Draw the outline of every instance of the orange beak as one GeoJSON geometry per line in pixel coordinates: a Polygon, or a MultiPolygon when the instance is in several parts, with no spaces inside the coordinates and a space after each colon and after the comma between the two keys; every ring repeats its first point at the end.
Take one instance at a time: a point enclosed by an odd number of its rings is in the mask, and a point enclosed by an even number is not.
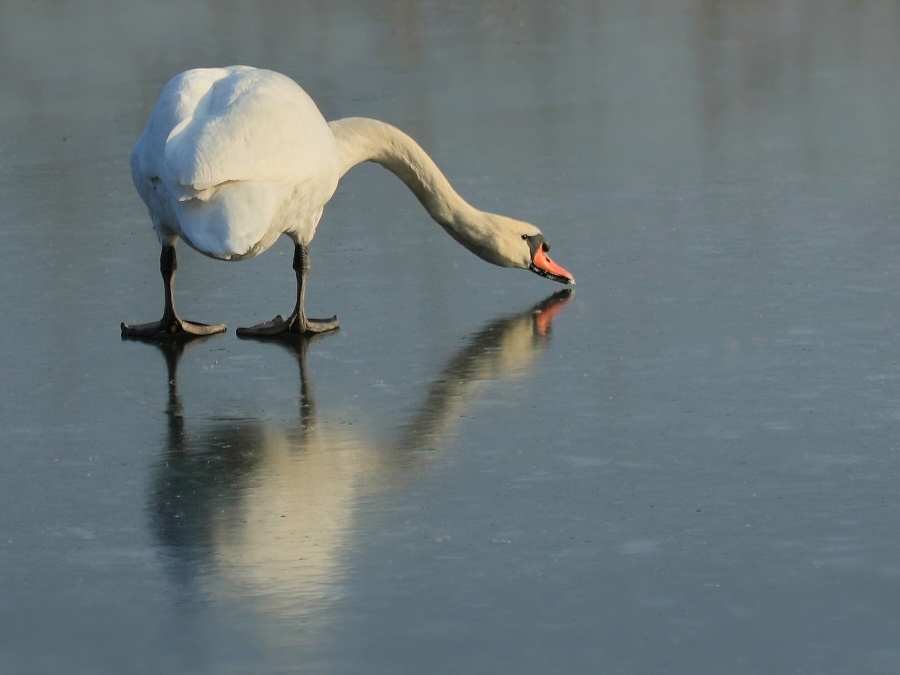
{"type": "Polygon", "coordinates": [[[530,268],[535,273],[561,283],[566,284],[575,285],[574,277],[566,270],[551,260],[547,253],[547,246],[544,244],[539,246],[534,254],[530,268]]]}

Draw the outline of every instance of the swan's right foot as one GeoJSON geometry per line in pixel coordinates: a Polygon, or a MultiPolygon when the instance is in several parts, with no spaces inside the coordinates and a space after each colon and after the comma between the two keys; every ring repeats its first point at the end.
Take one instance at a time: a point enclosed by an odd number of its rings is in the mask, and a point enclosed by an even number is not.
{"type": "Polygon", "coordinates": [[[309,258],[306,244],[296,243],[293,261],[293,268],[296,274],[297,290],[296,303],[292,312],[285,321],[280,314],[271,320],[249,327],[238,328],[236,334],[240,337],[253,337],[258,338],[294,336],[307,337],[339,329],[339,322],[337,316],[326,319],[313,319],[307,318],[304,309],[305,285],[305,278],[309,271],[309,258]]]}
{"type": "Polygon", "coordinates": [[[250,327],[242,327],[237,329],[236,334],[241,337],[269,337],[291,335],[310,336],[338,329],[339,323],[337,316],[327,319],[313,319],[293,314],[285,321],[280,314],[273,319],[250,327]]]}
{"type": "Polygon", "coordinates": [[[156,322],[131,325],[121,323],[121,332],[123,337],[142,339],[171,339],[175,340],[206,336],[225,332],[226,328],[225,324],[214,324],[210,325],[183,320],[177,317],[166,317],[156,322]]]}

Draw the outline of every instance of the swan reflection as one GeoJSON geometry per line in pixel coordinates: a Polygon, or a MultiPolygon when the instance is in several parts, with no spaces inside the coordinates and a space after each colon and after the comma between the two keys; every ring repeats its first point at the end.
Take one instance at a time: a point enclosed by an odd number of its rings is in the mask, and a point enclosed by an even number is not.
{"type": "Polygon", "coordinates": [[[259,420],[214,420],[196,431],[187,429],[178,384],[178,363],[186,344],[159,344],[169,368],[168,444],[151,492],[150,512],[155,530],[168,555],[173,576],[188,594],[199,592],[204,599],[234,601],[282,618],[308,619],[325,610],[342,595],[342,586],[352,563],[350,544],[356,514],[381,493],[403,488],[434,454],[417,450],[439,449],[481,382],[522,377],[547,342],[553,316],[569,301],[570,291],[561,291],[523,312],[491,322],[470,337],[433,380],[421,404],[406,424],[382,444],[353,425],[331,423],[317,415],[312,383],[306,373],[306,339],[279,342],[296,356],[300,377],[300,407],[295,424],[281,424],[259,420]]]}

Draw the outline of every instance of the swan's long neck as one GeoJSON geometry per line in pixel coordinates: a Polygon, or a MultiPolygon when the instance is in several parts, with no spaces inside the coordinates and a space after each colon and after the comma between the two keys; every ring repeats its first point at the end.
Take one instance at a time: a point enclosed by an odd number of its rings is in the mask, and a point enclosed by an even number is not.
{"type": "Polygon", "coordinates": [[[487,250],[498,225],[496,216],[475,209],[459,196],[428,154],[410,137],[392,125],[377,120],[365,118],[347,118],[328,123],[338,145],[342,164],[341,175],[358,164],[369,161],[382,165],[400,178],[412,191],[431,216],[456,240],[484,259],[499,264],[487,250]]]}

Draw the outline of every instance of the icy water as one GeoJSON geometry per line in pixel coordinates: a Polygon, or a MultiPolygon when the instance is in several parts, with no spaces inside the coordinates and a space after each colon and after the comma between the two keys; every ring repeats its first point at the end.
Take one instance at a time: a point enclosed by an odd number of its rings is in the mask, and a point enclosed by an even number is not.
{"type": "Polygon", "coordinates": [[[0,673],[900,673],[900,322],[897,263],[900,252],[900,8],[888,2],[553,2],[423,3],[45,2],[0,3],[0,420],[0,673]],[[537,222],[578,284],[571,297],[537,276],[489,267],[434,226],[402,184],[378,166],[359,167],[344,179],[313,242],[308,311],[342,319],[341,332],[296,346],[239,340],[233,329],[289,311],[293,295],[289,242],[243,264],[214,263],[182,247],[176,295],[186,318],[228,323],[229,333],[181,348],[122,341],[118,323],[157,319],[163,305],[156,240],[130,179],[126,158],[164,81],[187,66],[249,63],[285,72],[305,85],[328,119],[360,114],[391,121],[418,139],[472,204],[537,222]]]}

